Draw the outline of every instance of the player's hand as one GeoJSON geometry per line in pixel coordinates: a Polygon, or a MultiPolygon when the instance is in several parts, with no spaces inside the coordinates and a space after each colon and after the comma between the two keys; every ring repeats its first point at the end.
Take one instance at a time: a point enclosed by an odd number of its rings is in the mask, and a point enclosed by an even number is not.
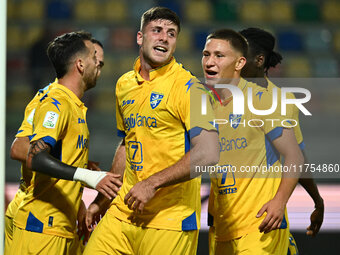
{"type": "Polygon", "coordinates": [[[93,230],[105,213],[104,211],[103,213],[100,207],[97,203],[91,203],[88,209],[87,210],[85,220],[86,227],[89,232],[93,231],[93,230]]]}
{"type": "Polygon", "coordinates": [[[87,168],[91,170],[102,171],[102,170],[99,166],[100,163],[98,162],[93,161],[89,160],[88,163],[88,164],[87,168]]]}
{"type": "Polygon", "coordinates": [[[77,233],[80,239],[84,236],[83,243],[87,242],[89,237],[89,230],[88,232],[86,226],[85,221],[86,213],[86,207],[83,200],[81,200],[81,202],[77,217],[77,233]]]}
{"type": "Polygon", "coordinates": [[[156,190],[152,184],[148,179],[146,179],[142,181],[135,184],[135,185],[128,193],[125,197],[124,199],[124,203],[128,205],[129,209],[136,211],[138,213],[142,213],[146,203],[152,199],[156,192],[156,190]]]}
{"type": "Polygon", "coordinates": [[[95,189],[106,197],[111,200],[111,199],[116,197],[118,192],[119,191],[122,184],[122,183],[120,180],[121,175],[117,174],[114,174],[110,172],[107,172],[105,177],[96,185],[95,189]]]}
{"type": "Polygon", "coordinates": [[[279,228],[282,222],[285,210],[285,204],[281,201],[278,199],[274,198],[265,204],[263,206],[259,211],[256,216],[257,218],[261,217],[264,213],[265,212],[267,213],[265,218],[262,222],[259,227],[260,232],[268,233],[272,230],[277,229],[279,228]]]}
{"type": "Polygon", "coordinates": [[[313,212],[312,213],[310,217],[311,224],[307,227],[307,231],[306,234],[310,236],[316,236],[316,235],[319,231],[323,222],[324,214],[324,205],[322,204],[321,206],[317,206],[313,212]]]}

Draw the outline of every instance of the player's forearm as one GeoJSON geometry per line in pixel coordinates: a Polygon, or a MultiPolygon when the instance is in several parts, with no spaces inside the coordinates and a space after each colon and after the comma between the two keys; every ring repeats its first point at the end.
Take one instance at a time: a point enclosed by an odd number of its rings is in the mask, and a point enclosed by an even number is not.
{"type": "Polygon", "coordinates": [[[144,181],[150,182],[148,183],[153,186],[155,190],[160,189],[158,188],[164,187],[186,181],[190,180],[190,152],[189,152],[185,154],[185,155],[182,159],[173,165],[151,176],[144,181]]]}
{"type": "Polygon", "coordinates": [[[98,183],[106,176],[106,172],[102,171],[93,171],[86,169],[73,167],[64,163],[49,154],[50,149],[49,145],[45,143],[42,139],[35,141],[31,144],[27,158],[26,165],[29,168],[33,170],[50,176],[56,178],[60,179],[69,180],[80,181],[86,184],[91,188],[95,188],[98,183]]]}
{"type": "Polygon", "coordinates": [[[183,158],[173,165],[151,176],[146,180],[150,182],[150,185],[153,185],[155,189],[172,185],[182,182],[187,181],[200,175],[201,174],[194,171],[196,166],[209,166],[217,164],[219,157],[218,140],[218,136],[217,132],[213,131],[201,131],[203,132],[202,136],[193,139],[192,143],[193,145],[192,149],[187,153],[185,154],[183,158]]]}
{"type": "Polygon", "coordinates": [[[125,144],[124,140],[124,138],[118,147],[115,154],[110,171],[110,172],[121,175],[121,181],[123,180],[124,170],[125,172],[126,158],[125,144]]]}
{"type": "MultiPolygon", "coordinates": [[[[319,193],[319,191],[315,182],[314,181],[312,174],[308,171],[303,171],[303,175],[299,180],[299,182],[302,186],[307,192],[310,195],[314,202],[316,208],[320,207],[324,207],[323,199],[322,198],[319,193]]],[[[301,150],[304,158],[304,163],[307,164],[308,162],[308,160],[306,154],[304,150],[301,150]]]]}
{"type": "Polygon", "coordinates": [[[13,160],[17,160],[25,163],[30,144],[28,137],[18,137],[17,139],[16,137],[11,146],[10,155],[10,156],[13,160]]]}
{"type": "Polygon", "coordinates": [[[281,181],[280,185],[274,198],[279,199],[283,203],[286,205],[291,195],[295,188],[298,181],[298,179],[297,178],[285,177],[287,178],[282,178],[281,181]]]}
{"type": "Polygon", "coordinates": [[[96,204],[98,205],[101,210],[102,211],[106,211],[109,207],[110,204],[112,200],[111,200],[107,198],[103,195],[100,193],[98,193],[98,194],[94,200],[91,204],[95,203],[96,204]]]}
{"type": "MultiPolygon", "coordinates": [[[[289,156],[285,157],[285,162],[284,169],[288,169],[291,171],[283,171],[281,180],[280,185],[276,194],[275,197],[278,198],[286,204],[294,190],[299,179],[299,173],[294,171],[295,168],[290,166],[295,166],[293,165],[299,166],[303,164],[303,157],[301,151],[300,153],[288,155],[289,156]]],[[[299,169],[298,167],[295,169],[299,169]]]]}
{"type": "Polygon", "coordinates": [[[322,198],[320,194],[316,184],[312,178],[301,178],[300,177],[299,182],[312,198],[315,204],[315,207],[323,207],[324,205],[323,199],[322,198]]]}

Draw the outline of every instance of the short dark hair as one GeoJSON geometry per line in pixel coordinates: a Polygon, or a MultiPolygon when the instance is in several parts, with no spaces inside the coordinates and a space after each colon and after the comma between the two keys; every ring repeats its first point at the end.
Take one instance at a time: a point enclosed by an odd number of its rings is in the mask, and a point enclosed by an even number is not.
{"type": "Polygon", "coordinates": [[[141,18],[141,24],[140,29],[142,32],[144,28],[152,21],[160,19],[169,20],[173,22],[178,28],[178,34],[180,31],[180,20],[178,16],[175,12],[168,8],[164,7],[154,7],[144,12],[141,18]]]}
{"type": "Polygon", "coordinates": [[[103,49],[104,49],[103,44],[98,40],[94,38],[92,38],[91,41],[93,44],[97,44],[103,49]]]}
{"type": "Polygon", "coordinates": [[[270,67],[275,67],[279,63],[281,63],[282,57],[280,53],[274,51],[275,41],[275,37],[270,33],[262,29],[258,28],[248,28],[239,32],[247,39],[249,46],[249,52],[255,57],[256,55],[263,54],[265,57],[265,61],[263,66],[266,73],[270,67]]]}
{"type": "Polygon", "coordinates": [[[57,37],[48,44],[47,53],[48,56],[55,69],[56,74],[57,78],[61,78],[67,73],[71,58],[78,53],[85,53],[87,50],[87,48],[84,41],[88,40],[92,41],[92,34],[84,31],[78,31],[74,32],[67,33],[57,37]]]}
{"type": "Polygon", "coordinates": [[[207,40],[212,39],[219,39],[229,41],[230,45],[236,50],[238,51],[245,57],[247,56],[248,48],[248,44],[245,38],[239,33],[231,29],[220,29],[211,33],[207,36],[207,40]]]}

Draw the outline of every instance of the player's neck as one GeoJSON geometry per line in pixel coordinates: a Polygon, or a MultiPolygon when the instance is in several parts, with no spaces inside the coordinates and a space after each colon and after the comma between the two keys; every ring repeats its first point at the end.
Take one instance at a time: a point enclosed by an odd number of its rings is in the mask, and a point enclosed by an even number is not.
{"type": "Polygon", "coordinates": [[[65,75],[65,76],[59,79],[58,82],[60,84],[64,86],[70,90],[80,99],[83,97],[84,93],[84,88],[83,88],[85,85],[83,81],[71,76],[72,75],[65,75]]]}

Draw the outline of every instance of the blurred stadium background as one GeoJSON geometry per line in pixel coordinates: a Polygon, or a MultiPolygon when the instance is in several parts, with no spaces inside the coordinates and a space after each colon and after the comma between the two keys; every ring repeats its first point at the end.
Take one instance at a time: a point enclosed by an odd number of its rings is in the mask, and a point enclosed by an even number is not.
{"type": "MultiPolygon", "coordinates": [[[[311,91],[312,99],[308,106],[313,115],[312,117],[301,117],[301,123],[307,154],[311,163],[339,163],[340,90],[339,78],[340,68],[340,1],[332,0],[295,0],[291,1],[271,0],[190,0],[186,1],[146,0],[141,1],[127,0],[11,0],[6,2],[8,6],[7,32],[7,63],[6,170],[7,191],[10,196],[15,192],[19,178],[19,163],[9,159],[10,145],[22,121],[24,108],[38,89],[53,81],[55,77],[44,51],[48,41],[57,35],[66,32],[83,29],[92,32],[95,37],[103,43],[105,52],[105,65],[96,88],[85,96],[85,101],[88,107],[88,122],[91,134],[90,151],[90,158],[101,163],[102,169],[109,169],[115,149],[119,141],[116,136],[114,106],[114,88],[118,77],[130,69],[138,53],[136,39],[141,13],[154,6],[165,6],[175,11],[182,19],[182,27],[175,55],[177,60],[198,77],[202,77],[200,59],[206,36],[211,31],[217,28],[227,27],[239,30],[252,26],[264,28],[272,32],[277,37],[277,49],[283,56],[283,63],[269,73],[269,77],[300,78],[318,77],[319,82],[313,83],[313,79],[302,80],[305,88],[311,91]]],[[[294,192],[292,200],[289,204],[291,226],[296,237],[301,254],[317,254],[321,251],[328,254],[339,254],[340,220],[340,174],[331,178],[317,179],[321,193],[325,200],[326,213],[323,227],[320,234],[314,239],[305,237],[304,230],[308,225],[308,218],[313,206],[311,199],[299,188],[294,192]]],[[[207,232],[203,231],[200,236],[199,254],[207,254],[207,232]]],[[[203,185],[201,193],[207,193],[208,187],[203,185]]],[[[201,216],[204,224],[205,214],[201,216]]],[[[209,181],[202,180],[207,186],[209,181]]]]}

